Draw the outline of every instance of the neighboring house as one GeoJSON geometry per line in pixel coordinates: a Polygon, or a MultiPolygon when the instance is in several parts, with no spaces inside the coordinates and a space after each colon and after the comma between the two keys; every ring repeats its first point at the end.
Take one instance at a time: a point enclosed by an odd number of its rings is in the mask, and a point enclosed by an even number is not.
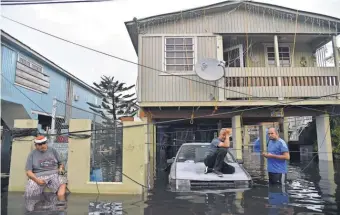
{"type": "Polygon", "coordinates": [[[13,128],[14,119],[36,119],[40,121],[51,120],[52,107],[54,98],[69,105],[64,105],[63,103],[57,104],[57,114],[58,118],[62,117],[66,117],[65,111],[69,109],[70,113],[70,118],[81,118],[81,111],[76,111],[74,107],[83,109],[90,112],[89,105],[85,102],[90,102],[100,104],[101,98],[92,87],[46,58],[12,36],[2,30],[1,35],[1,45],[2,57],[1,66],[3,78],[2,79],[2,90],[1,94],[2,110],[2,119],[8,127],[13,128]]]}
{"type": "MultiPolygon", "coordinates": [[[[53,100],[55,97],[58,101],[56,105],[56,116],[59,124],[67,124],[69,118],[87,118],[92,117],[91,110],[86,102],[101,104],[101,98],[92,87],[54,63],[41,54],[32,49],[9,34],[1,30],[1,122],[1,126],[8,130],[13,128],[15,119],[36,119],[41,128],[51,127],[52,119],[51,115],[52,113],[53,100]]],[[[10,142],[9,137],[4,136],[2,140],[6,139],[6,143],[2,142],[2,155],[8,154],[10,142]]]]}
{"type": "MultiPolygon", "coordinates": [[[[333,54],[325,58],[325,62],[326,61],[332,65],[334,65],[334,55],[333,54]]],[[[340,57],[340,47],[337,48],[338,54],[340,57]]],[[[340,59],[339,61],[339,66],[340,64],[340,59]]],[[[340,44],[337,45],[340,46],[340,44]]]]}
{"type": "MultiPolygon", "coordinates": [[[[283,101],[288,98],[293,99],[316,99],[301,101],[298,105],[312,105],[316,107],[340,103],[336,95],[330,96],[326,99],[317,97],[338,92],[339,84],[339,72],[336,68],[317,67],[318,49],[332,40],[336,44],[335,36],[339,34],[340,24],[340,19],[324,15],[308,12],[295,10],[275,5],[250,1],[227,1],[207,6],[139,19],[135,18],[125,24],[135,50],[139,58],[138,62],[146,67],[138,66],[138,101],[141,108],[146,113],[151,113],[154,120],[189,118],[193,114],[195,116],[211,114],[216,105],[219,113],[234,109],[241,110],[250,106],[268,106],[278,104],[274,101],[283,101]],[[197,76],[195,69],[196,63],[203,58],[212,58],[226,62],[225,76],[217,81],[206,81],[197,76]]],[[[222,126],[240,126],[240,112],[238,116],[234,114],[213,116],[194,120],[192,126],[188,121],[178,122],[171,131],[182,132],[191,132],[195,137],[194,125],[200,123],[200,127],[215,124],[215,129],[222,127],[217,123],[222,119],[222,126]],[[180,127],[191,127],[184,130],[180,127]]],[[[267,120],[277,120],[269,117],[268,112],[245,111],[242,116],[248,125],[267,120]]],[[[297,116],[307,114],[301,112],[289,113],[290,109],[286,109],[285,115],[297,116]]],[[[209,140],[211,135],[204,139],[201,134],[201,141],[209,140]]],[[[179,139],[178,132],[174,138],[179,139]]]]}

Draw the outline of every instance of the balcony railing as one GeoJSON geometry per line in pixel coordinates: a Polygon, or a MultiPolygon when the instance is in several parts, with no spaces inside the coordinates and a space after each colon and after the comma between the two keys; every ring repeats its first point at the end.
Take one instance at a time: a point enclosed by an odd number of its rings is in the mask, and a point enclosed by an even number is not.
{"type": "MultiPolygon", "coordinates": [[[[226,70],[225,87],[226,85],[225,96],[226,99],[239,99],[255,97],[262,97],[255,99],[268,98],[296,98],[319,97],[339,92],[339,75],[340,71],[333,67],[283,67],[279,68],[273,67],[275,68],[227,68],[226,70]]],[[[334,95],[333,96],[329,96],[329,98],[335,98],[338,96],[334,95]]]]}

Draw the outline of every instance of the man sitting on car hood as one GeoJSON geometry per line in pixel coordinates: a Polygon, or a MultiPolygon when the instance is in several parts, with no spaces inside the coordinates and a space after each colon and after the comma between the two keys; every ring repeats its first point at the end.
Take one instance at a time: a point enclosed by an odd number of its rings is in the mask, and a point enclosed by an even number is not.
{"type": "Polygon", "coordinates": [[[235,172],[235,168],[231,166],[224,162],[225,156],[226,156],[228,152],[228,148],[230,147],[230,140],[229,140],[231,132],[231,129],[222,128],[220,132],[218,137],[213,139],[210,145],[208,153],[205,158],[204,163],[206,167],[205,170],[205,174],[212,172],[216,174],[220,177],[223,177],[223,173],[226,174],[231,174],[235,172]]]}

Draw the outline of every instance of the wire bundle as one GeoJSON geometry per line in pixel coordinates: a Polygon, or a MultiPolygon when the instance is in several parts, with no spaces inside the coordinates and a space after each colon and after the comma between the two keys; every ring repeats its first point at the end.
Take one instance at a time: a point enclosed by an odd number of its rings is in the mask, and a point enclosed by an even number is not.
{"type": "Polygon", "coordinates": [[[114,1],[112,0],[2,0],[1,3],[1,5],[6,6],[11,6],[28,5],[32,5],[49,4],[59,4],[78,3],[92,3],[99,2],[114,1]]]}

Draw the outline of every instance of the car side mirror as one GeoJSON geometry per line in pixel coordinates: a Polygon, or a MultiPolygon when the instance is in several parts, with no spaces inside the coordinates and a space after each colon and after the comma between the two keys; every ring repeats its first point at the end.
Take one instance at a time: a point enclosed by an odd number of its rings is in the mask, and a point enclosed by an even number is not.
{"type": "Polygon", "coordinates": [[[237,163],[242,164],[245,162],[241,159],[237,159],[237,163]]]}
{"type": "Polygon", "coordinates": [[[167,164],[172,164],[174,162],[175,158],[174,156],[173,158],[169,159],[167,159],[167,164]]]}

